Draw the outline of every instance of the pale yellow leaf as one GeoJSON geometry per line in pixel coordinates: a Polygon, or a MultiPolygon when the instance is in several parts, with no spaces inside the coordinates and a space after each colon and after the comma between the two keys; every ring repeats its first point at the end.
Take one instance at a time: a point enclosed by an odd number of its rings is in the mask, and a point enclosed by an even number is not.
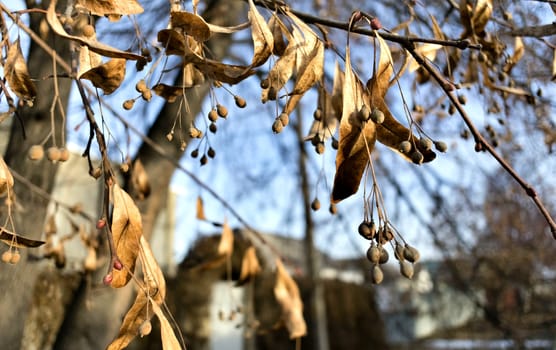
{"type": "Polygon", "coordinates": [[[79,65],[77,75],[78,79],[86,72],[102,64],[102,56],[95,52],[89,50],[88,46],[84,45],[80,47],[79,54],[79,65]]]}
{"type": "MultiPolygon", "coordinates": [[[[416,52],[423,56],[430,61],[434,61],[436,57],[437,51],[443,47],[441,45],[428,43],[424,43],[416,48],[416,52]]],[[[408,68],[409,72],[413,72],[418,69],[420,65],[417,62],[412,56],[410,59],[410,63],[408,68]]]]}
{"type": "Polygon", "coordinates": [[[196,218],[199,220],[206,220],[206,217],[204,211],[204,207],[202,198],[199,196],[198,195],[196,202],[196,218]]]}
{"type": "Polygon", "coordinates": [[[515,37],[514,44],[513,52],[512,56],[507,59],[506,63],[503,68],[503,71],[509,73],[513,68],[519,61],[523,56],[525,52],[525,48],[521,37],[515,37]]]}
{"type": "Polygon", "coordinates": [[[280,259],[276,259],[277,274],[274,289],[274,294],[277,301],[280,304],[282,312],[282,317],[288,330],[290,339],[298,338],[307,335],[307,328],[306,323],[303,317],[303,303],[301,299],[298,286],[289,274],[283,265],[280,259]]]}
{"type": "Polygon", "coordinates": [[[152,304],[153,310],[160,322],[161,332],[162,350],[182,350],[182,348],[171,325],[160,306],[156,304],[152,304]]]}
{"type": "Polygon", "coordinates": [[[261,271],[261,268],[258,259],[256,255],[256,251],[254,246],[250,246],[250,247],[246,249],[243,257],[241,266],[240,275],[237,282],[237,285],[242,285],[248,282],[261,271]]]}
{"type": "Polygon", "coordinates": [[[46,16],[47,22],[56,34],[62,37],[79,43],[79,44],[88,46],[90,50],[107,57],[118,58],[122,58],[134,60],[143,59],[143,56],[120,50],[97,41],[81,37],[70,35],[66,32],[63,26],[59,20],[56,13],[56,0],[52,0],[48,8],[46,16]]]}
{"type": "Polygon", "coordinates": [[[111,189],[111,195],[113,202],[113,209],[111,230],[117,255],[123,265],[123,269],[119,270],[114,269],[112,273],[113,277],[111,286],[117,288],[125,286],[131,278],[131,274],[134,273],[137,257],[139,253],[140,239],[142,235],[142,221],[140,212],[133,200],[118,184],[114,184],[111,189]]]}
{"type": "Polygon", "coordinates": [[[218,255],[225,256],[231,256],[233,252],[234,239],[234,235],[232,230],[226,221],[225,221],[222,228],[221,238],[217,249],[218,255]]]}
{"type": "Polygon", "coordinates": [[[275,100],[278,92],[283,88],[286,83],[291,77],[294,71],[296,60],[297,51],[295,42],[290,40],[283,55],[278,59],[270,71],[267,78],[269,82],[269,88],[262,90],[261,102],[265,103],[269,100],[275,100]]]}

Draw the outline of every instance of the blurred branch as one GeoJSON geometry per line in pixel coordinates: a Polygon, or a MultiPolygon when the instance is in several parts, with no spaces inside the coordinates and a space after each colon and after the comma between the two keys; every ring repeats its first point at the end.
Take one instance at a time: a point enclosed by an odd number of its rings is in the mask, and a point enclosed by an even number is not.
{"type": "Polygon", "coordinates": [[[514,29],[513,30],[501,33],[502,34],[513,36],[532,37],[538,37],[536,38],[554,35],[556,34],[556,22],[551,24],[536,26],[531,26],[514,29]]]}

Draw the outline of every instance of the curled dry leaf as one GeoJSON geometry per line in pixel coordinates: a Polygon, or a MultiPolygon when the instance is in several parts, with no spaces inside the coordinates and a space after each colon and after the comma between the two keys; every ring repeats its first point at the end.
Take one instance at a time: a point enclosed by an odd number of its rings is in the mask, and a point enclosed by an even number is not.
{"type": "Polygon", "coordinates": [[[22,236],[9,231],[2,227],[0,227],[0,241],[10,246],[18,248],[36,248],[46,243],[43,241],[31,239],[22,236]]]}
{"type": "Polygon", "coordinates": [[[350,49],[348,45],[346,49],[346,57],[345,74],[343,88],[343,102],[342,115],[340,123],[339,138],[339,145],[336,157],[336,172],[332,191],[331,202],[336,203],[348,197],[357,192],[364,170],[369,160],[369,154],[373,149],[376,138],[376,127],[374,123],[370,122],[362,123],[357,115],[363,104],[361,81],[355,75],[351,67],[350,56],[350,49]]]}
{"type": "Polygon", "coordinates": [[[82,9],[92,14],[92,15],[103,16],[118,15],[116,16],[141,14],[144,10],[137,0],[100,0],[102,1],[94,0],[77,0],[75,5],[77,9],[82,9]]]}
{"type": "Polygon", "coordinates": [[[14,184],[14,180],[12,175],[7,165],[4,160],[3,156],[0,153],[0,197],[10,193],[13,189],[14,184]]]}
{"type": "Polygon", "coordinates": [[[88,46],[82,45],[79,51],[79,64],[77,76],[79,79],[86,72],[102,64],[102,56],[95,52],[89,50],[88,46]]]}
{"type": "Polygon", "coordinates": [[[177,97],[178,97],[184,94],[184,87],[174,86],[169,85],[161,83],[154,85],[152,89],[158,96],[159,96],[167,100],[168,103],[172,103],[176,101],[177,97]]]}
{"type": "Polygon", "coordinates": [[[284,38],[283,34],[285,26],[276,14],[272,14],[272,15],[269,21],[268,26],[273,36],[273,42],[272,53],[277,56],[281,56],[284,54],[287,44],[284,38]]]}
{"type": "Polygon", "coordinates": [[[228,224],[226,220],[223,225],[221,236],[217,251],[218,255],[223,256],[231,256],[233,252],[234,239],[234,235],[232,230],[228,224]]]}
{"type": "Polygon", "coordinates": [[[53,31],[58,35],[62,37],[79,43],[88,46],[90,50],[104,56],[114,58],[123,58],[133,60],[143,59],[143,56],[120,50],[91,39],[70,35],[66,32],[63,26],[59,20],[56,13],[56,0],[52,0],[47,10],[46,19],[53,31]]]}
{"type": "Polygon", "coordinates": [[[306,141],[311,141],[316,135],[320,140],[325,141],[334,135],[338,126],[341,115],[336,115],[335,111],[332,105],[332,97],[323,86],[319,85],[318,88],[318,108],[322,115],[320,120],[314,120],[308,134],[304,139],[306,141]]]}
{"type": "Polygon", "coordinates": [[[115,91],[121,84],[125,78],[126,60],[122,58],[114,58],[103,64],[98,66],[97,66],[81,74],[80,78],[90,80],[94,86],[103,90],[104,94],[108,95],[115,91]]]}
{"type": "Polygon", "coordinates": [[[208,25],[202,17],[196,14],[184,11],[172,11],[170,14],[170,23],[172,28],[179,28],[183,30],[183,32],[189,35],[199,42],[204,42],[208,40],[211,35],[211,31],[208,25]]]}
{"type": "Polygon", "coordinates": [[[283,265],[280,259],[276,259],[277,274],[274,289],[274,294],[276,299],[280,305],[282,310],[282,316],[289,333],[290,339],[298,338],[306,335],[307,331],[306,323],[303,317],[303,303],[301,299],[298,286],[289,274],[283,265]]]}
{"type": "Polygon", "coordinates": [[[32,106],[33,101],[37,95],[36,88],[29,75],[27,65],[22,53],[19,40],[19,39],[12,43],[8,51],[4,67],[4,75],[10,88],[15,94],[29,105],[32,106]]]}
{"type": "Polygon", "coordinates": [[[156,315],[160,322],[161,332],[162,350],[181,350],[182,348],[177,338],[171,325],[160,306],[156,304],[153,304],[153,311],[156,315]]]}
{"type": "Polygon", "coordinates": [[[163,274],[155,259],[149,244],[143,236],[140,237],[140,253],[139,258],[142,266],[144,283],[142,285],[133,304],[125,316],[117,336],[108,347],[107,350],[118,350],[126,348],[129,343],[138,335],[138,331],[142,323],[151,319],[153,315],[151,311],[155,305],[161,305],[164,301],[166,290],[166,285],[163,274]]]}
{"type": "Polygon", "coordinates": [[[254,44],[254,54],[251,67],[257,67],[265,63],[272,53],[274,46],[274,39],[273,34],[264,18],[260,13],[252,0],[248,0],[249,8],[248,16],[251,24],[252,37],[254,44]]]}
{"type": "Polygon", "coordinates": [[[256,255],[256,251],[254,246],[250,246],[250,247],[246,249],[242,260],[241,269],[240,275],[236,285],[240,286],[248,282],[259,273],[260,273],[261,269],[258,259],[256,255]]]}
{"type": "Polygon", "coordinates": [[[281,90],[292,75],[295,67],[297,52],[296,43],[292,40],[290,40],[283,55],[279,58],[271,69],[267,78],[270,86],[262,91],[261,101],[265,103],[269,100],[276,100],[276,93],[281,90]],[[269,96],[272,89],[274,92],[274,96],[269,96]]]}
{"type": "Polygon", "coordinates": [[[198,58],[198,56],[190,56],[186,58],[189,63],[193,63],[197,69],[212,79],[225,83],[234,84],[239,83],[256,72],[248,66],[234,65],[222,63],[214,60],[203,58],[198,58]]]}
{"type": "Polygon", "coordinates": [[[135,269],[136,260],[139,253],[140,239],[142,235],[142,224],[140,212],[133,200],[118,184],[114,184],[111,189],[112,193],[113,207],[111,230],[115,246],[116,253],[124,268],[120,270],[113,269],[113,279],[111,286],[115,288],[119,288],[125,286],[130,280],[135,269]]]}

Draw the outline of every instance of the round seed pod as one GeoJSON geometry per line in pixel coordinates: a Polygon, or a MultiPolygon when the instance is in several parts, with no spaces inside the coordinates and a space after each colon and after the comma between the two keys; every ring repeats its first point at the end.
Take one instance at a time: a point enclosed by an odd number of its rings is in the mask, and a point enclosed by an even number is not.
{"type": "Polygon", "coordinates": [[[460,104],[465,105],[467,101],[467,99],[466,95],[461,94],[460,93],[457,97],[460,104]]]}
{"type": "Polygon", "coordinates": [[[109,273],[103,277],[103,284],[107,286],[108,286],[112,283],[113,279],[113,277],[112,273],[109,273]]]}
{"type": "Polygon", "coordinates": [[[34,160],[41,160],[44,156],[44,149],[42,145],[35,145],[31,146],[28,152],[28,155],[29,159],[34,160]]]}
{"type": "Polygon", "coordinates": [[[320,108],[318,108],[314,111],[313,116],[314,120],[320,121],[321,119],[322,121],[322,112],[320,108]]]}
{"type": "Polygon", "coordinates": [[[375,265],[379,263],[380,258],[381,254],[380,250],[375,244],[371,245],[367,251],[366,256],[367,254],[367,259],[375,265]]]}
{"type": "Polygon", "coordinates": [[[332,203],[331,203],[329,207],[329,210],[330,214],[335,215],[337,212],[337,208],[336,204],[332,203]]]}
{"type": "Polygon", "coordinates": [[[68,160],[70,156],[70,152],[69,151],[67,148],[61,148],[59,149],[60,153],[60,157],[59,160],[60,162],[64,162],[68,160]]]}
{"type": "Polygon", "coordinates": [[[373,17],[370,21],[370,25],[371,29],[376,30],[380,30],[382,27],[382,25],[380,21],[377,17],[373,17]]]}
{"type": "Polygon", "coordinates": [[[147,101],[147,102],[151,100],[152,96],[152,94],[151,90],[147,89],[148,90],[144,90],[141,94],[141,98],[142,96],[143,100],[147,101]]]}
{"type": "Polygon", "coordinates": [[[208,114],[208,118],[211,122],[215,122],[218,118],[218,114],[216,109],[212,109],[208,114]]]}
{"type": "Polygon", "coordinates": [[[321,140],[318,134],[314,135],[311,139],[311,143],[313,146],[317,146],[317,144],[321,142],[321,140]]]}
{"type": "Polygon", "coordinates": [[[150,321],[151,320],[146,320],[140,325],[139,329],[138,334],[139,332],[140,337],[143,337],[150,334],[152,330],[152,325],[150,321]]]}
{"type": "Polygon", "coordinates": [[[58,161],[60,158],[60,150],[56,147],[51,147],[49,148],[48,148],[46,153],[47,157],[50,161],[58,161]]]}
{"type": "Polygon", "coordinates": [[[11,251],[12,250],[8,250],[3,253],[1,257],[2,262],[6,263],[10,263],[13,255],[11,251]]]}
{"type": "Polygon", "coordinates": [[[170,132],[166,134],[166,137],[169,142],[171,142],[173,139],[173,134],[174,136],[173,132],[170,132]]]}
{"type": "Polygon", "coordinates": [[[141,50],[141,55],[147,57],[147,56],[151,56],[150,50],[146,47],[142,47],[141,50]]]}
{"type": "Polygon", "coordinates": [[[207,152],[208,157],[210,158],[214,158],[216,154],[215,150],[211,147],[210,147],[207,152]]]}
{"type": "Polygon", "coordinates": [[[203,155],[200,160],[201,167],[202,166],[203,166],[207,164],[208,162],[208,157],[205,155],[203,155]]]}
{"type": "Polygon", "coordinates": [[[202,131],[194,127],[191,127],[189,130],[189,134],[191,138],[201,138],[203,134],[202,131]]]}
{"type": "Polygon", "coordinates": [[[125,110],[131,110],[133,108],[135,101],[134,99],[127,99],[129,100],[125,100],[122,105],[125,110]]]}
{"type": "Polygon", "coordinates": [[[376,108],[374,108],[370,116],[370,119],[377,124],[379,124],[383,123],[385,118],[384,114],[380,109],[376,108]]]}
{"type": "Polygon", "coordinates": [[[119,259],[115,259],[117,260],[114,260],[113,264],[113,268],[116,270],[121,271],[123,269],[123,265],[121,261],[119,259]]]}
{"type": "Polygon", "coordinates": [[[446,143],[442,141],[435,141],[434,144],[435,147],[438,151],[443,153],[447,151],[448,148],[446,143]]]}
{"type": "Polygon", "coordinates": [[[406,154],[410,152],[412,148],[411,142],[406,140],[401,142],[398,147],[400,152],[406,154]]]}
{"type": "Polygon", "coordinates": [[[332,143],[331,144],[333,149],[337,150],[339,146],[339,141],[337,139],[333,138],[332,141],[332,143]]]}
{"type": "Polygon", "coordinates": [[[319,198],[315,198],[312,202],[311,205],[311,209],[314,211],[318,211],[320,209],[321,205],[319,200],[317,199],[319,198]]]}
{"type": "Polygon", "coordinates": [[[228,111],[226,107],[220,104],[217,104],[216,108],[218,116],[220,116],[222,118],[227,118],[228,114],[228,111]]]}
{"type": "Polygon", "coordinates": [[[274,133],[278,133],[282,132],[284,126],[280,120],[280,119],[276,118],[272,126],[272,130],[274,133]]]}
{"type": "Polygon", "coordinates": [[[321,154],[323,154],[325,151],[325,144],[322,142],[318,143],[315,147],[316,153],[321,154]]]}
{"type": "Polygon", "coordinates": [[[144,79],[140,79],[136,84],[136,86],[135,87],[137,92],[142,93],[148,90],[146,83],[144,79]]]}
{"type": "Polygon", "coordinates": [[[268,100],[275,101],[277,97],[277,90],[272,86],[270,86],[268,90],[268,100]]]}
{"type": "Polygon", "coordinates": [[[364,238],[370,240],[374,237],[373,236],[371,228],[372,224],[366,221],[362,221],[358,227],[358,233],[364,238]]]}
{"type": "Polygon", "coordinates": [[[102,175],[102,169],[99,167],[96,168],[89,171],[91,172],[89,172],[92,177],[96,179],[100,178],[102,175]]]}
{"type": "Polygon", "coordinates": [[[237,107],[241,108],[245,108],[246,106],[246,100],[241,97],[237,95],[234,95],[234,100],[237,107]]]}
{"type": "Polygon", "coordinates": [[[411,158],[412,162],[416,164],[422,164],[424,157],[422,153],[416,150],[416,151],[412,153],[411,158]]]}
{"type": "Polygon", "coordinates": [[[394,252],[394,255],[397,260],[402,261],[404,260],[404,251],[403,253],[404,248],[400,243],[399,245],[396,241],[394,252]]]}
{"type": "Polygon", "coordinates": [[[379,284],[383,281],[384,275],[379,265],[374,265],[372,269],[371,275],[373,284],[379,284]]]}
{"type": "Polygon", "coordinates": [[[95,29],[92,25],[88,24],[83,27],[82,33],[85,37],[89,38],[95,35],[95,29]]]}
{"type": "Polygon", "coordinates": [[[216,133],[217,131],[217,127],[215,123],[213,121],[209,126],[209,131],[213,133],[216,133]]]}
{"type": "Polygon", "coordinates": [[[368,107],[364,104],[363,104],[357,115],[360,120],[360,121],[365,122],[369,119],[371,112],[370,112],[368,107]]]}
{"type": "Polygon", "coordinates": [[[451,115],[455,114],[456,110],[455,106],[452,104],[451,103],[448,109],[448,114],[451,115]]]}
{"type": "Polygon", "coordinates": [[[278,117],[278,118],[281,122],[284,127],[288,125],[289,123],[289,115],[286,113],[281,113],[278,117]]]}
{"type": "Polygon", "coordinates": [[[261,80],[260,85],[261,88],[264,89],[268,89],[270,86],[270,82],[268,78],[261,80]]]}
{"type": "Polygon", "coordinates": [[[411,279],[413,276],[414,272],[413,265],[405,261],[401,261],[399,262],[400,266],[400,273],[405,277],[409,279],[411,279]]]}
{"type": "Polygon", "coordinates": [[[403,249],[403,257],[408,261],[411,263],[414,263],[418,261],[420,257],[420,255],[419,251],[415,248],[406,244],[404,248],[403,249]]]}
{"type": "Polygon", "coordinates": [[[21,256],[18,250],[14,251],[9,262],[11,263],[9,264],[16,264],[20,261],[21,257],[21,256]]]}
{"type": "Polygon", "coordinates": [[[431,150],[433,145],[433,143],[429,138],[425,137],[421,137],[419,140],[420,147],[426,150],[431,150]]]}
{"type": "Polygon", "coordinates": [[[127,173],[129,170],[129,165],[127,162],[120,165],[120,171],[123,173],[127,173]]]}
{"type": "Polygon", "coordinates": [[[385,264],[389,259],[389,254],[387,250],[383,247],[381,245],[380,249],[380,253],[379,264],[385,264]]]}
{"type": "Polygon", "coordinates": [[[197,158],[199,154],[199,150],[198,149],[194,149],[191,153],[192,154],[190,154],[192,158],[197,158]]]}
{"type": "Polygon", "coordinates": [[[180,145],[180,149],[182,152],[185,151],[187,144],[185,141],[181,141],[180,145]]]}

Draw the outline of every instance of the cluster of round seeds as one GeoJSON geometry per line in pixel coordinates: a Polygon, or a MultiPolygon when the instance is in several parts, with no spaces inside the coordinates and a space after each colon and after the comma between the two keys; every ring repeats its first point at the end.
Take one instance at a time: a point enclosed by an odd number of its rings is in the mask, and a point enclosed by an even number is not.
{"type": "Polygon", "coordinates": [[[50,147],[45,151],[43,145],[34,145],[29,148],[28,155],[29,159],[37,161],[43,159],[46,153],[46,158],[52,162],[58,162],[56,161],[64,162],[68,160],[70,155],[69,150],[65,148],[54,147],[54,146],[50,147]]]}
{"type": "Polygon", "coordinates": [[[137,82],[135,87],[137,92],[141,93],[141,97],[146,101],[150,101],[152,97],[152,93],[150,89],[148,88],[144,79],[142,79],[137,82]]]}
{"type": "Polygon", "coordinates": [[[277,117],[276,117],[274,122],[272,126],[272,130],[274,133],[278,133],[282,132],[283,128],[286,127],[289,123],[289,115],[286,113],[282,113],[277,117]]]}
{"type": "Polygon", "coordinates": [[[2,262],[12,264],[17,264],[20,260],[21,256],[18,250],[16,249],[15,248],[12,252],[12,248],[11,246],[9,250],[4,252],[1,257],[2,262]]]}
{"type": "Polygon", "coordinates": [[[366,254],[367,258],[373,265],[371,272],[371,279],[374,284],[382,283],[384,274],[380,266],[389,260],[389,255],[385,247],[388,242],[394,241],[393,248],[394,257],[398,260],[400,268],[400,273],[405,277],[411,279],[415,270],[413,264],[419,260],[420,256],[418,250],[407,243],[403,244],[398,241],[395,236],[395,232],[391,225],[384,223],[380,227],[375,224],[374,220],[369,221],[364,221],[359,225],[358,230],[359,234],[364,238],[372,241],[366,254]]]}

